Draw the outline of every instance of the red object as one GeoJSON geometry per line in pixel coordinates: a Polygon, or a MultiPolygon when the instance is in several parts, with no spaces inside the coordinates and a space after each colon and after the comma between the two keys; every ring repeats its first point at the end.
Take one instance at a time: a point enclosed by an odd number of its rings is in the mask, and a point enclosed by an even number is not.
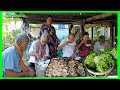
{"type": "MultiPolygon", "coordinates": [[[[91,50],[91,48],[86,46],[85,44],[82,44],[80,48],[79,47],[79,52],[81,57],[86,57],[89,53],[91,50]]],[[[86,44],[92,44],[92,43],[89,39],[86,44]]],[[[81,42],[80,40],[79,44],[81,42]]]]}

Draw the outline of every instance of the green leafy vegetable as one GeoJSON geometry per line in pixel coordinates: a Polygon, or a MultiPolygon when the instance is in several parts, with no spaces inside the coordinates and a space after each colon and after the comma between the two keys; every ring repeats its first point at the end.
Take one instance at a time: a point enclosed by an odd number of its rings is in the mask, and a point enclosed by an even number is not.
{"type": "Polygon", "coordinates": [[[118,52],[114,47],[110,52],[110,53],[113,57],[114,59],[118,59],[118,52]]]}
{"type": "Polygon", "coordinates": [[[96,66],[94,60],[95,54],[94,53],[92,54],[87,56],[84,62],[84,65],[88,67],[89,69],[94,70],[96,69],[96,66]]]}
{"type": "Polygon", "coordinates": [[[98,73],[99,72],[104,72],[113,67],[114,65],[114,61],[112,57],[113,56],[111,56],[108,54],[104,54],[100,55],[100,57],[98,63],[96,65],[98,73]]]}

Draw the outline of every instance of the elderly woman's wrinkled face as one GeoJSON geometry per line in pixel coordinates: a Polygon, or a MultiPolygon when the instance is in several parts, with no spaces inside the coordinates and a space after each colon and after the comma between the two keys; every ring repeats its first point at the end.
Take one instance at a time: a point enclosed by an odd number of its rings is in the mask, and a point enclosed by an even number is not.
{"type": "Polygon", "coordinates": [[[52,19],[53,18],[49,17],[47,19],[47,24],[50,25],[52,24],[52,19]]]}
{"type": "Polygon", "coordinates": [[[89,39],[89,35],[84,35],[83,40],[88,41],[89,39]]]}
{"type": "Polygon", "coordinates": [[[48,40],[47,38],[42,38],[41,37],[40,42],[42,46],[47,44],[48,40]]]}
{"type": "Polygon", "coordinates": [[[29,40],[25,38],[23,42],[20,42],[19,47],[20,45],[21,50],[24,51],[26,50],[29,43],[29,40]]]}

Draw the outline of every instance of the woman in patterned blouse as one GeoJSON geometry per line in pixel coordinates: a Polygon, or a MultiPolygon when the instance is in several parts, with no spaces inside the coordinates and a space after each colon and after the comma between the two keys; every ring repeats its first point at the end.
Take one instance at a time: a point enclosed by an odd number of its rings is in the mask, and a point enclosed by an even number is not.
{"type": "Polygon", "coordinates": [[[59,40],[56,35],[56,33],[55,28],[51,25],[52,23],[53,18],[50,14],[47,18],[47,23],[42,25],[40,31],[38,38],[40,38],[43,33],[48,33],[48,43],[47,43],[49,47],[49,53],[50,57],[48,58],[54,58],[56,55],[57,47],[60,41],[59,40]]]}

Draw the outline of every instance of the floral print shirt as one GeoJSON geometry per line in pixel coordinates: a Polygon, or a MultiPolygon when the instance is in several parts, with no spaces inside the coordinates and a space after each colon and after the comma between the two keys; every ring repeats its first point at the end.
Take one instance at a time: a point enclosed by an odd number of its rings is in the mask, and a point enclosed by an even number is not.
{"type": "Polygon", "coordinates": [[[48,43],[47,43],[49,47],[49,52],[50,58],[54,58],[56,55],[56,49],[59,44],[59,39],[57,38],[55,29],[51,24],[50,27],[46,24],[43,24],[40,30],[40,32],[38,38],[40,38],[43,32],[44,33],[48,33],[48,43]]]}

